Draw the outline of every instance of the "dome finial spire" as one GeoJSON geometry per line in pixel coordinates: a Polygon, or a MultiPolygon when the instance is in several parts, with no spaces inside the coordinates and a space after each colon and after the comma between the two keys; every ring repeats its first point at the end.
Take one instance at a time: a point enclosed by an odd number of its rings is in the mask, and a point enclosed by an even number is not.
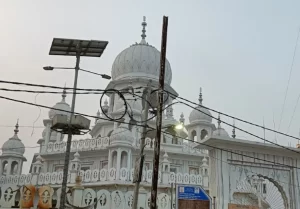
{"type": "Polygon", "coordinates": [[[65,84],[62,96],[62,102],[65,102],[66,94],[66,82],[65,84]]]}
{"type": "Polygon", "coordinates": [[[218,129],[221,129],[221,125],[220,112],[218,115],[218,129]]]}
{"type": "Polygon", "coordinates": [[[15,126],[15,130],[14,131],[15,135],[17,135],[19,131],[19,119],[17,119],[17,122],[15,126]]]}
{"type": "Polygon", "coordinates": [[[141,44],[146,44],[145,37],[146,39],[146,29],[147,23],[146,22],[146,18],[147,17],[143,16],[143,21],[141,25],[142,25],[143,29],[142,28],[142,33],[141,38],[142,36],[141,44]]]}
{"type": "Polygon", "coordinates": [[[202,95],[202,88],[200,87],[199,100],[199,105],[202,105],[203,100],[202,95]]]}
{"type": "Polygon", "coordinates": [[[235,130],[235,120],[233,120],[233,125],[232,134],[232,138],[235,138],[236,137],[235,130]]]}

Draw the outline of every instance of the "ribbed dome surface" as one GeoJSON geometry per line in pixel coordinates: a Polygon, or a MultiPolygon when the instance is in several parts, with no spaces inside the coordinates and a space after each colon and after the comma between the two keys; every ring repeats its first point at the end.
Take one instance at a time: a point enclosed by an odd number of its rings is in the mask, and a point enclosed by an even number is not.
{"type": "MultiPolygon", "coordinates": [[[[112,66],[112,79],[117,80],[129,78],[143,78],[157,80],[159,79],[160,67],[160,52],[154,47],[147,44],[142,41],[141,43],[135,44],[124,50],[117,56],[112,66]]],[[[171,84],[172,74],[171,68],[170,64],[168,60],[166,60],[165,65],[165,81],[167,84],[171,84]]]]}

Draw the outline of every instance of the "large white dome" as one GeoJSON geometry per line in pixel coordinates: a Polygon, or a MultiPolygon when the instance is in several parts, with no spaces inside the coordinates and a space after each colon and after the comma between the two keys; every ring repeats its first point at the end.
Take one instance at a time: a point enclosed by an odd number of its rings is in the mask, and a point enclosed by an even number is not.
{"type": "MultiPolygon", "coordinates": [[[[122,51],[116,58],[112,66],[112,70],[111,74],[112,76],[112,80],[117,80],[129,78],[137,78],[137,77],[155,80],[159,80],[160,68],[160,52],[154,47],[146,43],[145,39],[146,35],[145,34],[146,30],[145,29],[146,23],[144,18],[143,27],[143,31],[141,43],[137,43],[122,51]]],[[[165,69],[165,81],[167,84],[171,84],[172,73],[170,64],[166,58],[165,69]]]]}
{"type": "Polygon", "coordinates": [[[14,136],[12,137],[3,144],[2,149],[2,155],[14,155],[23,156],[23,155],[25,152],[25,147],[21,140],[19,139],[17,134],[19,130],[18,129],[18,125],[17,123],[14,136]]]}

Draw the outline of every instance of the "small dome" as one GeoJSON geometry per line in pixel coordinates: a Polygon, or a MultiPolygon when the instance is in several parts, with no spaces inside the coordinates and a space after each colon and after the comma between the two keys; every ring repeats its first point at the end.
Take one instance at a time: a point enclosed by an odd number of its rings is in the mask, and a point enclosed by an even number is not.
{"type": "Polygon", "coordinates": [[[111,133],[110,140],[110,145],[113,145],[118,143],[130,145],[131,146],[134,140],[134,138],[131,132],[126,126],[126,124],[121,124],[120,126],[111,133]]]}
{"type": "Polygon", "coordinates": [[[195,109],[190,113],[189,118],[190,123],[197,122],[201,122],[212,123],[212,116],[209,110],[203,107],[202,104],[203,100],[202,95],[202,91],[200,87],[199,101],[199,105],[195,107],[197,109],[195,109]]]}
{"type": "Polygon", "coordinates": [[[39,154],[36,158],[36,161],[42,162],[43,160],[43,159],[39,154]]]}
{"type": "Polygon", "coordinates": [[[214,130],[212,135],[215,136],[229,137],[229,135],[226,131],[226,130],[222,128],[220,128],[216,129],[215,132],[214,130]]]}
{"type": "Polygon", "coordinates": [[[104,102],[104,105],[102,107],[103,110],[107,115],[109,108],[108,102],[107,97],[104,102]]]}
{"type": "Polygon", "coordinates": [[[214,131],[213,132],[212,136],[218,136],[225,137],[229,137],[229,135],[224,128],[221,127],[221,123],[220,114],[218,117],[218,128],[214,131]]]}
{"type": "Polygon", "coordinates": [[[70,105],[65,102],[66,92],[64,89],[62,96],[62,101],[57,103],[51,108],[54,108],[50,110],[48,114],[50,119],[53,119],[54,116],[59,114],[63,115],[67,115],[69,117],[71,110],[71,109],[70,105]]]}
{"type": "MultiPolygon", "coordinates": [[[[160,52],[154,47],[145,42],[146,33],[145,26],[147,25],[144,18],[144,22],[142,24],[143,28],[142,41],[139,43],[137,43],[122,51],[116,58],[112,66],[112,80],[117,80],[129,78],[143,78],[157,80],[159,79],[160,67],[160,52]]],[[[171,84],[172,73],[170,64],[166,58],[165,67],[165,81],[167,84],[171,84]]]]}
{"type": "Polygon", "coordinates": [[[19,126],[17,122],[14,132],[15,132],[14,136],[4,143],[2,147],[2,155],[18,155],[23,156],[23,155],[25,152],[25,147],[24,145],[18,137],[18,135],[17,135],[19,131],[18,128],[19,126]]]}
{"type": "Polygon", "coordinates": [[[198,122],[204,122],[211,123],[212,121],[212,119],[210,111],[205,108],[199,106],[191,112],[189,118],[190,123],[196,122],[200,121],[198,122]]]}
{"type": "Polygon", "coordinates": [[[74,158],[79,158],[80,156],[80,155],[77,151],[74,155],[74,158]]]}

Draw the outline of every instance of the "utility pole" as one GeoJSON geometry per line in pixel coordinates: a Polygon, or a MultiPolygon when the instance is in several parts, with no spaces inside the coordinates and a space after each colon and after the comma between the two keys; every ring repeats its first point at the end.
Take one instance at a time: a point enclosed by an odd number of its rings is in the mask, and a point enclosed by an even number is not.
{"type": "Polygon", "coordinates": [[[161,48],[160,69],[159,83],[158,100],[157,116],[156,125],[156,138],[154,146],[153,168],[152,182],[151,191],[151,202],[150,209],[157,209],[157,201],[156,203],[157,197],[158,181],[159,165],[160,149],[161,135],[162,123],[163,103],[164,87],[165,71],[166,51],[167,39],[168,17],[164,16],[163,18],[162,37],[161,48]]]}
{"type": "MultiPolygon", "coordinates": [[[[80,129],[86,129],[85,125],[89,126],[89,122],[81,120],[85,124],[80,124],[82,128],[75,127],[77,128],[72,128],[72,122],[74,115],[76,96],[77,83],[79,70],[99,75],[106,79],[110,79],[110,76],[105,75],[96,73],[86,70],[80,69],[79,65],[81,56],[96,57],[100,57],[104,51],[108,43],[107,41],[86,40],[70,39],[54,38],[50,50],[49,55],[68,56],[76,56],[75,74],[72,99],[71,110],[70,116],[64,124],[60,123],[52,124],[52,127],[55,131],[55,127],[61,129],[63,129],[63,133],[68,133],[65,156],[63,172],[63,177],[61,194],[60,205],[59,209],[64,209],[65,207],[66,194],[68,174],[70,154],[71,143],[72,139],[72,135],[80,133],[80,129]],[[64,127],[60,127],[62,124],[64,127]]],[[[57,68],[49,66],[45,66],[43,70],[52,70],[57,68]]],[[[72,68],[60,68],[63,69],[74,69],[72,68]]]]}
{"type": "Polygon", "coordinates": [[[135,185],[134,192],[132,209],[137,209],[137,208],[139,193],[140,184],[143,170],[144,160],[144,155],[145,141],[147,130],[147,125],[149,106],[149,101],[148,103],[149,97],[149,91],[148,87],[146,87],[145,92],[145,104],[142,116],[142,122],[143,127],[142,132],[142,136],[140,142],[140,148],[139,165],[135,165],[140,167],[136,168],[135,170],[135,174],[133,174],[137,177],[135,180],[135,185]]]}
{"type": "Polygon", "coordinates": [[[79,42],[76,48],[77,48],[76,57],[75,76],[74,80],[73,91],[70,117],[68,123],[68,136],[67,140],[65,158],[63,172],[63,177],[61,193],[60,205],[60,209],[64,209],[65,207],[66,192],[67,186],[68,171],[69,167],[70,152],[72,137],[72,129],[71,125],[74,114],[75,107],[76,95],[77,84],[79,67],[80,59],[81,47],[79,42]]]}
{"type": "Polygon", "coordinates": [[[173,209],[173,185],[175,184],[171,183],[171,193],[170,191],[171,195],[171,200],[170,209],[173,209]]]}

